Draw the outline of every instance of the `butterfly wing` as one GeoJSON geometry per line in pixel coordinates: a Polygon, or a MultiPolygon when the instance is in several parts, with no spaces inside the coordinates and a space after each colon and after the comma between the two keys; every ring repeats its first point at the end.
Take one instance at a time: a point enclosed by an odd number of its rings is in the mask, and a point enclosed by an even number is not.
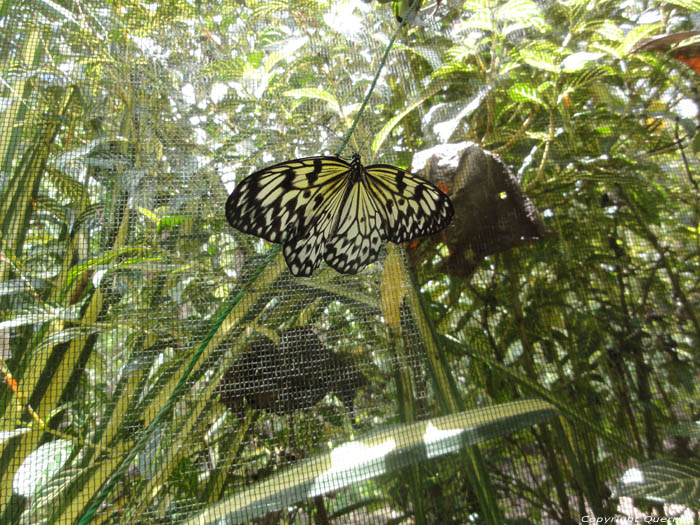
{"type": "Polygon", "coordinates": [[[386,240],[398,243],[407,242],[420,237],[433,234],[445,228],[450,222],[454,214],[454,208],[448,196],[430,182],[399,168],[390,165],[378,164],[365,167],[367,185],[374,199],[386,217],[386,240]]]}
{"type": "Polygon", "coordinates": [[[312,229],[315,222],[330,202],[334,202],[331,197],[336,193],[344,190],[346,182],[345,176],[350,168],[349,164],[340,158],[320,156],[297,159],[280,163],[263,169],[248,176],[237,185],[226,202],[226,217],[230,225],[244,233],[252,234],[275,243],[285,242],[289,238],[303,236],[312,229]]]}
{"type": "Polygon", "coordinates": [[[340,212],[337,229],[327,243],[324,258],[328,264],[341,273],[356,273],[378,259],[380,248],[385,240],[400,243],[437,232],[448,225],[454,213],[450,198],[428,181],[390,165],[374,165],[363,168],[358,162],[352,167],[361,170],[362,175],[350,178],[357,181],[350,189],[340,212]]]}
{"type": "Polygon", "coordinates": [[[244,233],[252,234],[272,242],[285,244],[284,255],[290,269],[294,275],[309,275],[319,264],[324,246],[334,225],[334,219],[341,204],[348,182],[347,174],[351,165],[338,157],[320,156],[291,160],[268,167],[252,174],[239,183],[229,197],[226,204],[226,216],[230,225],[244,233]]]}
{"type": "Polygon", "coordinates": [[[310,276],[319,265],[322,258],[326,252],[328,240],[331,235],[346,188],[349,182],[346,177],[341,185],[333,191],[326,194],[324,199],[318,205],[313,207],[311,213],[315,214],[314,220],[310,221],[311,226],[300,235],[291,237],[284,243],[283,254],[291,273],[295,276],[310,276]]]}
{"type": "MultiPolygon", "coordinates": [[[[362,270],[369,264],[377,260],[382,244],[387,238],[387,223],[385,214],[370,191],[369,186],[364,177],[359,177],[352,185],[340,211],[337,228],[333,235],[327,244],[324,259],[332,267],[341,273],[354,274],[362,270]]],[[[360,164],[357,169],[362,169],[360,164]]]]}

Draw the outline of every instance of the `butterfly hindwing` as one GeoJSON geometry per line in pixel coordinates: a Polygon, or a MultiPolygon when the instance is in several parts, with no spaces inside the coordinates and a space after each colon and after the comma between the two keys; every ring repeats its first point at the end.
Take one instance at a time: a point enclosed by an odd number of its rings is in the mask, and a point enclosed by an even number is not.
{"type": "Polygon", "coordinates": [[[290,237],[284,244],[283,253],[288,266],[292,274],[296,276],[310,276],[319,265],[325,253],[328,241],[331,235],[345,191],[345,186],[349,182],[345,179],[341,188],[328,194],[326,199],[320,201],[318,205],[312,204],[313,220],[306,221],[311,225],[302,234],[290,237]]]}
{"type": "Polygon", "coordinates": [[[351,188],[340,212],[337,229],[327,245],[324,258],[328,264],[339,272],[355,274],[363,269],[369,264],[377,260],[382,244],[387,238],[387,225],[385,215],[380,204],[370,191],[367,182],[364,178],[360,178],[351,188]]]}

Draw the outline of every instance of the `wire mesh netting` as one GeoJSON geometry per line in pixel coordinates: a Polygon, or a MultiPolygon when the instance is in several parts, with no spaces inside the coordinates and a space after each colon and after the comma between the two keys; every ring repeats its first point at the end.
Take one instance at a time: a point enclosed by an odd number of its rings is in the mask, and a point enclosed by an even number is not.
{"type": "MultiPolygon", "coordinates": [[[[665,2],[333,1],[121,2],[0,0],[0,437],[0,523],[576,523],[600,520],[697,523],[700,467],[697,460],[700,208],[698,182],[698,2],[687,0],[665,2]],[[322,261],[310,277],[294,277],[283,246],[243,233],[227,224],[226,200],[249,174],[283,161],[318,155],[350,157],[357,151],[364,165],[387,164],[418,175],[449,195],[455,213],[448,227],[405,243],[385,242],[376,260],[356,274],[343,274],[322,261]]],[[[391,241],[398,213],[407,229],[442,212],[425,199],[428,190],[408,194],[401,175],[395,180],[396,208],[354,209],[329,222],[326,251],[346,222],[363,216],[391,241]]],[[[261,230],[282,225],[291,194],[259,188],[259,206],[285,202],[255,217],[261,230]]],[[[280,239],[289,247],[318,220],[311,205],[294,211],[305,228],[282,228],[280,239]]],[[[367,198],[360,180],[358,203],[386,200],[390,190],[367,198]]],[[[309,182],[319,171],[296,168],[309,182]]],[[[246,221],[251,208],[232,208],[246,221]]]]}

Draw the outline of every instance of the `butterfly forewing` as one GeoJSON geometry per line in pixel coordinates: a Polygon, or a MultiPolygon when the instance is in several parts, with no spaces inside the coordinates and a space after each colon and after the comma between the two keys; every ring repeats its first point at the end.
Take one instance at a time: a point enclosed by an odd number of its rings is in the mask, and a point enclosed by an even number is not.
{"type": "Polygon", "coordinates": [[[351,166],[341,159],[333,157],[310,157],[285,162],[263,169],[249,176],[239,183],[227,200],[226,209],[226,217],[231,226],[243,232],[258,236],[272,242],[280,243],[295,237],[303,236],[310,230],[317,219],[320,210],[331,201],[331,197],[337,192],[343,193],[347,181],[344,176],[351,166]]]}
{"type": "Polygon", "coordinates": [[[416,238],[436,233],[448,225],[455,213],[450,198],[431,183],[410,173],[390,165],[373,165],[365,168],[369,188],[372,193],[383,206],[387,221],[387,240],[397,243],[410,241],[416,238]]]}

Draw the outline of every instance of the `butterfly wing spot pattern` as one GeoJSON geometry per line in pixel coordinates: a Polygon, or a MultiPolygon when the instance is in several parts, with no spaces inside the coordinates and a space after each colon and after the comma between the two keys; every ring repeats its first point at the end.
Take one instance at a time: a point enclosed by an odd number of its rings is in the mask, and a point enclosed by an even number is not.
{"type": "Polygon", "coordinates": [[[310,276],[323,260],[340,273],[355,274],[377,260],[383,241],[401,243],[438,232],[449,224],[454,213],[450,198],[430,182],[391,165],[381,164],[364,167],[356,153],[350,163],[337,157],[325,156],[309,157],[282,162],[253,173],[238,184],[226,202],[226,216],[230,225],[244,233],[255,235],[271,242],[283,244],[283,255],[292,274],[296,276],[310,276]]]}

